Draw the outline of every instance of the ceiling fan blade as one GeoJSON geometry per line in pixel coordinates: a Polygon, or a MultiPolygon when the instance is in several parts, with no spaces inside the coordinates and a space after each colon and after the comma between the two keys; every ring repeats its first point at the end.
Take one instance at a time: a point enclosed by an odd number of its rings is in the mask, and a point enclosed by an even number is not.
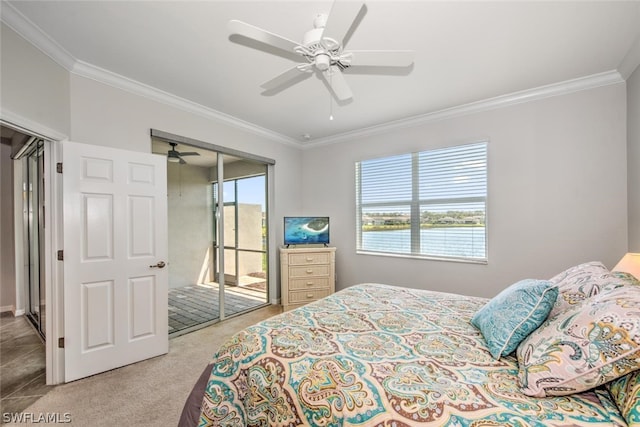
{"type": "Polygon", "coordinates": [[[343,45],[344,45],[344,40],[348,33],[364,6],[364,2],[342,1],[338,0],[334,2],[328,17],[322,36],[322,38],[328,37],[343,45]]]}
{"type": "Polygon", "coordinates": [[[232,33],[247,37],[256,40],[265,44],[279,48],[289,52],[295,52],[295,48],[299,46],[299,43],[293,41],[255,26],[236,20],[230,20],[228,24],[228,28],[232,33]]]}
{"type": "Polygon", "coordinates": [[[353,97],[352,93],[342,73],[338,67],[334,65],[329,68],[322,73],[322,75],[325,80],[329,85],[334,93],[337,99],[341,101],[347,100],[353,97]]]}
{"type": "Polygon", "coordinates": [[[414,56],[414,51],[408,50],[382,51],[384,50],[357,50],[345,52],[345,56],[350,55],[350,59],[346,59],[346,62],[351,66],[376,66],[399,67],[407,67],[413,64],[414,56]]]}
{"type": "Polygon", "coordinates": [[[285,71],[274,78],[261,84],[260,87],[266,90],[271,90],[283,85],[296,78],[303,72],[299,67],[301,65],[307,65],[305,64],[299,64],[285,71]]]}
{"type": "Polygon", "coordinates": [[[197,152],[181,152],[178,154],[182,157],[183,156],[198,156],[201,154],[197,152]]]}

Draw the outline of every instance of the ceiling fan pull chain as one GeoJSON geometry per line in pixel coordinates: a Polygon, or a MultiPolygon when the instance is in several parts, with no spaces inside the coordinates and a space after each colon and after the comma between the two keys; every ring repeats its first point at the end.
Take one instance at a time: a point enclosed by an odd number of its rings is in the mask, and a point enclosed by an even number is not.
{"type": "MultiPolygon", "coordinates": [[[[333,103],[331,93],[331,91],[329,91],[329,109],[330,113],[329,118],[330,121],[334,120],[334,118],[332,112],[332,107],[333,103]]],[[[333,71],[334,70],[330,69],[329,78],[329,84],[332,90],[333,90],[332,79],[333,71]]]]}

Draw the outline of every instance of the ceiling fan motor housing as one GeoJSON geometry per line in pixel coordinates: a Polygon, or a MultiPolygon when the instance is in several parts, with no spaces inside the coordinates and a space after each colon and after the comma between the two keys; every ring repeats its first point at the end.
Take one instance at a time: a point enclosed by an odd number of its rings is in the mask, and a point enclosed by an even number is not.
{"type": "Polygon", "coordinates": [[[306,32],[303,37],[303,45],[311,49],[314,45],[319,44],[324,28],[315,28],[306,32]]]}
{"type": "Polygon", "coordinates": [[[303,42],[304,49],[302,53],[318,70],[323,71],[327,70],[332,64],[337,61],[333,58],[339,56],[340,44],[329,37],[323,38],[324,26],[326,22],[326,15],[322,14],[317,16],[313,23],[315,28],[304,33],[303,42]]]}
{"type": "Polygon", "coordinates": [[[324,32],[328,17],[328,14],[318,14],[314,20],[313,23],[314,28],[306,32],[303,37],[303,46],[312,51],[316,51],[320,49],[327,51],[327,53],[337,53],[341,47],[340,43],[329,37],[323,37],[324,32]]]}

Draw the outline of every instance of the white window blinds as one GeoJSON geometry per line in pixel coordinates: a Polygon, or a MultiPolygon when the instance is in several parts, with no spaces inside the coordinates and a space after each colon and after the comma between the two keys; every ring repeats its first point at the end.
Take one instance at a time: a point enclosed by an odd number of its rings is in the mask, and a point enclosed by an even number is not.
{"type": "Polygon", "coordinates": [[[477,262],[487,262],[486,234],[487,156],[487,142],[478,143],[356,162],[357,250],[362,253],[373,253],[444,259],[467,260],[477,262]]]}

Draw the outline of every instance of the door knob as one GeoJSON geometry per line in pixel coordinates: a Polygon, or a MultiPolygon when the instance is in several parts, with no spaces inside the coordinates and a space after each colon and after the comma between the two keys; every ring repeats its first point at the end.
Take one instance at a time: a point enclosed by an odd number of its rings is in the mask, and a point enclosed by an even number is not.
{"type": "Polygon", "coordinates": [[[153,268],[163,268],[167,265],[166,264],[164,261],[160,261],[155,265],[151,265],[148,267],[153,268]]]}

